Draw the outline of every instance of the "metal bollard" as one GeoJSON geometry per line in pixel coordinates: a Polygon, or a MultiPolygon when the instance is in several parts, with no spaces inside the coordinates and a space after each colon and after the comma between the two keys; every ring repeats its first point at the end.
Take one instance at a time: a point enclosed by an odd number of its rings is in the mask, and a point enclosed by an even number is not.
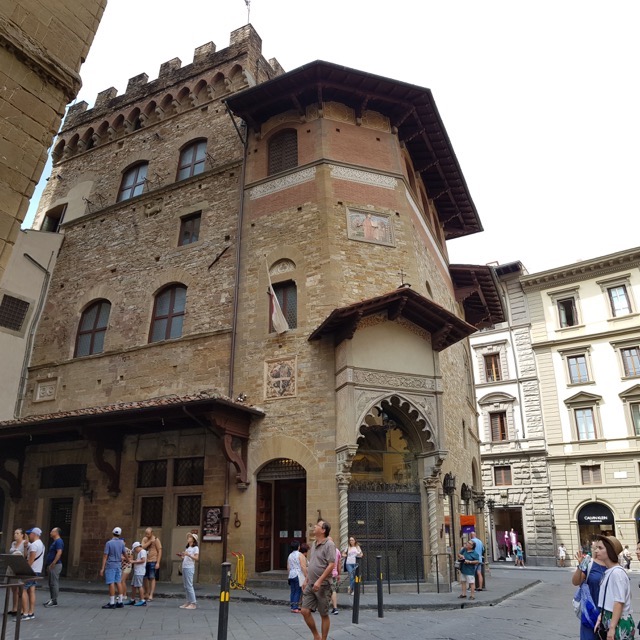
{"type": "Polygon", "coordinates": [[[360,575],[360,568],[359,564],[356,564],[354,570],[354,580],[355,584],[354,587],[353,599],[352,622],[354,624],[358,624],[359,622],[360,591],[361,578],[360,575]]]}
{"type": "Polygon", "coordinates": [[[379,619],[384,617],[383,608],[383,579],[381,565],[382,556],[376,556],[377,572],[377,595],[378,615],[379,619]]]}
{"type": "Polygon", "coordinates": [[[220,595],[218,630],[217,640],[227,640],[229,610],[230,588],[231,563],[225,561],[222,565],[220,595]]]}

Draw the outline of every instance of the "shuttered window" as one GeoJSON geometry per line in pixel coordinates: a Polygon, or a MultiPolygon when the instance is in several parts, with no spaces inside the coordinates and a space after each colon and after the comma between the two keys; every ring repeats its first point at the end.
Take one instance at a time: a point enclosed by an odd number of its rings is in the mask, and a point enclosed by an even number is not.
{"type": "Polygon", "coordinates": [[[268,174],[270,175],[293,168],[298,167],[297,131],[293,130],[285,130],[275,135],[270,139],[268,147],[268,174]]]}

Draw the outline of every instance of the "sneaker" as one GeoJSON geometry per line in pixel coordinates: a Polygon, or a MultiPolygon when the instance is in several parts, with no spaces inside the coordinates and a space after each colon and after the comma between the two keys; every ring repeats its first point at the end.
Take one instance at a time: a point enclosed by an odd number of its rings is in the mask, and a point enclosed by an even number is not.
{"type": "Polygon", "coordinates": [[[104,605],[103,604],[102,609],[115,609],[116,607],[116,605],[114,604],[108,603],[104,605]]]}
{"type": "Polygon", "coordinates": [[[43,607],[56,607],[58,606],[57,601],[51,600],[47,601],[49,602],[44,603],[43,607]]]}
{"type": "Polygon", "coordinates": [[[135,605],[136,603],[136,601],[132,599],[130,599],[125,603],[123,604],[130,605],[135,605]]]}
{"type": "Polygon", "coordinates": [[[145,600],[143,600],[135,602],[134,606],[146,606],[146,604],[147,604],[145,600]]]}
{"type": "Polygon", "coordinates": [[[125,605],[121,602],[117,602],[115,605],[116,608],[123,608],[124,606],[125,605]]]}
{"type": "Polygon", "coordinates": [[[24,614],[21,616],[21,620],[22,622],[36,618],[34,614],[24,614]]]}
{"type": "Polygon", "coordinates": [[[339,614],[339,610],[337,608],[333,608],[332,610],[332,614],[334,615],[338,615],[339,614]]]}

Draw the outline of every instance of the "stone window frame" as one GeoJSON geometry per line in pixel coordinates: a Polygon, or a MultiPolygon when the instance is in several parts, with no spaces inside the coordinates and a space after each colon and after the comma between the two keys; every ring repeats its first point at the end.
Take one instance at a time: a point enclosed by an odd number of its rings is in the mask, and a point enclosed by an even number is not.
{"type": "Polygon", "coordinates": [[[486,443],[507,443],[516,439],[516,435],[514,405],[516,401],[516,398],[506,393],[491,393],[478,400],[478,404],[481,408],[483,419],[485,437],[483,441],[486,443]],[[492,438],[491,423],[491,415],[496,413],[505,413],[507,421],[507,439],[494,441],[492,438]]]}
{"type": "Polygon", "coordinates": [[[510,379],[507,354],[507,348],[508,342],[507,339],[473,346],[478,366],[479,378],[479,384],[502,384],[510,379]],[[487,379],[485,365],[485,356],[490,355],[494,355],[497,353],[499,356],[501,380],[490,382],[487,379]]]}
{"type": "MultiPolygon", "coordinates": [[[[295,281],[291,279],[287,279],[273,284],[273,290],[280,305],[282,313],[287,322],[289,329],[296,329],[298,325],[298,304],[297,285],[295,281]],[[289,308],[288,300],[290,296],[295,297],[295,317],[292,317],[292,313],[289,308]],[[282,292],[281,296],[277,295],[282,292]]],[[[277,332],[273,325],[273,300],[270,295],[269,310],[269,334],[277,332]]]]}
{"type": "Polygon", "coordinates": [[[208,142],[207,138],[201,137],[190,140],[179,149],[178,165],[176,171],[176,182],[182,181],[205,172],[207,160],[207,148],[208,142]],[[193,157],[190,162],[183,164],[184,154],[193,149],[193,157]],[[197,154],[199,146],[204,144],[204,149],[202,157],[198,159],[197,154]],[[180,175],[183,170],[189,170],[188,175],[182,176],[180,175]],[[199,168],[198,172],[195,168],[199,168]]]}
{"type": "Polygon", "coordinates": [[[590,385],[595,384],[591,355],[591,345],[580,346],[569,349],[557,350],[564,363],[565,378],[567,387],[572,387],[590,385]],[[571,378],[569,359],[578,356],[584,356],[588,379],[584,381],[573,382],[571,378]]]}
{"type": "MultiPolygon", "coordinates": [[[[302,317],[301,312],[306,306],[306,294],[305,287],[300,284],[304,282],[304,273],[302,267],[304,259],[301,253],[296,249],[286,246],[267,257],[268,272],[264,272],[264,283],[266,294],[263,300],[263,315],[265,319],[264,330],[269,337],[282,338],[273,330],[271,321],[272,305],[271,296],[269,290],[269,278],[274,289],[281,284],[291,281],[296,286],[296,327],[290,327],[290,333],[295,333],[300,328],[302,317]]],[[[260,282],[263,282],[261,273],[260,282]]]]}
{"type": "Polygon", "coordinates": [[[109,323],[112,306],[112,302],[107,299],[102,298],[96,299],[89,302],[82,311],[77,325],[74,352],[73,358],[81,358],[104,353],[105,349],[105,344],[109,327],[109,323]],[[93,326],[90,330],[83,330],[82,325],[84,320],[87,315],[94,307],[99,307],[94,321],[93,326]],[[78,354],[80,338],[84,335],[90,335],[89,353],[78,354]],[[104,327],[96,325],[100,318],[102,311],[101,306],[106,303],[109,307],[106,320],[104,327]],[[102,345],[101,351],[94,351],[94,339],[99,332],[104,334],[102,345]]]}
{"type": "Polygon", "coordinates": [[[148,344],[154,344],[170,340],[177,340],[184,336],[184,320],[186,316],[188,286],[183,283],[178,282],[174,282],[168,284],[155,292],[153,302],[153,308],[152,312],[148,338],[148,344]],[[167,325],[165,329],[165,337],[154,340],[153,338],[155,322],[164,318],[156,314],[159,297],[167,291],[171,291],[169,311],[166,316],[167,320],[167,325]],[[183,288],[185,291],[185,300],[183,309],[178,313],[175,312],[175,295],[178,288],[183,288]],[[179,336],[167,337],[167,333],[170,333],[173,320],[177,317],[182,317],[183,325],[179,336]]]}
{"type": "Polygon", "coordinates": [[[122,172],[122,176],[118,190],[117,198],[116,202],[118,203],[127,201],[143,194],[147,185],[147,178],[149,166],[149,162],[143,159],[127,166],[122,172]],[[135,176],[133,184],[125,187],[125,181],[129,175],[135,172],[135,176]],[[145,167],[144,177],[140,178],[140,168],[145,167]],[[130,190],[131,195],[123,198],[123,195],[130,190]],[[135,192],[138,187],[141,187],[138,193],[135,192]]]}
{"type": "Polygon", "coordinates": [[[637,429],[633,418],[634,411],[637,413],[640,424],[640,384],[638,384],[620,393],[619,396],[623,404],[626,424],[628,429],[628,434],[632,437],[640,437],[640,425],[639,423],[637,429]]]}
{"type": "Polygon", "coordinates": [[[178,247],[188,247],[200,242],[200,229],[202,221],[202,210],[197,210],[180,217],[180,222],[178,242],[178,247]],[[189,240],[185,242],[185,233],[189,230],[189,240]],[[189,228],[190,223],[197,220],[197,223],[191,228],[189,228]],[[194,227],[195,229],[195,239],[193,239],[194,233],[194,227]]]}
{"type": "Polygon", "coordinates": [[[572,441],[577,442],[593,442],[604,438],[599,404],[602,400],[601,396],[581,392],[564,401],[566,407],[569,413],[571,428],[572,441]],[[592,413],[594,430],[594,438],[580,438],[576,416],[576,411],[585,409],[591,409],[592,413]]]}
{"type": "Polygon", "coordinates": [[[585,326],[582,320],[583,315],[581,307],[579,291],[580,291],[580,285],[550,292],[546,292],[551,300],[554,310],[556,331],[565,331],[574,329],[585,326]],[[568,299],[573,299],[576,316],[576,323],[572,325],[562,326],[561,321],[559,302],[568,299]]]}
{"type": "Polygon", "coordinates": [[[614,321],[633,317],[639,315],[638,313],[633,294],[633,289],[631,285],[631,274],[627,273],[615,277],[597,281],[595,283],[599,285],[606,300],[606,306],[608,313],[608,321],[614,321]],[[610,290],[618,287],[624,287],[627,301],[629,308],[629,312],[621,315],[615,315],[610,290]]]}
{"type": "MultiPolygon", "coordinates": [[[[499,487],[509,486],[513,486],[513,475],[512,464],[506,465],[494,465],[493,470],[492,477],[494,486],[499,487]],[[508,478],[509,482],[498,482],[498,469],[503,470],[508,470],[509,477],[508,478]]],[[[505,475],[506,472],[502,471],[502,475],[505,475]]]]}
{"type": "Polygon", "coordinates": [[[579,478],[581,486],[602,485],[603,483],[602,464],[579,464],[580,472],[580,476],[579,478]],[[589,472],[586,474],[588,482],[585,480],[585,471],[589,472]]]}
{"type": "Polygon", "coordinates": [[[5,326],[0,326],[0,332],[16,337],[21,338],[25,336],[33,314],[35,305],[35,300],[29,298],[6,289],[0,289],[0,302],[2,302],[5,296],[18,300],[28,305],[19,330],[15,330],[5,326]]]}
{"type": "Polygon", "coordinates": [[[630,380],[637,379],[640,375],[627,376],[625,371],[622,353],[624,349],[636,348],[640,350],[640,340],[636,338],[631,340],[613,341],[609,343],[616,352],[621,380],[630,380]]]}

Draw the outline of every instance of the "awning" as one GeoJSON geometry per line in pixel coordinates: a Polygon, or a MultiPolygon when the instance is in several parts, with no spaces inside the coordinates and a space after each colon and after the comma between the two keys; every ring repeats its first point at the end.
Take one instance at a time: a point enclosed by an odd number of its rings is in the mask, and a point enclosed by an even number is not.
{"type": "Polygon", "coordinates": [[[583,506],[578,515],[578,525],[608,525],[613,526],[615,521],[612,511],[605,505],[597,502],[593,502],[583,506]]]}

